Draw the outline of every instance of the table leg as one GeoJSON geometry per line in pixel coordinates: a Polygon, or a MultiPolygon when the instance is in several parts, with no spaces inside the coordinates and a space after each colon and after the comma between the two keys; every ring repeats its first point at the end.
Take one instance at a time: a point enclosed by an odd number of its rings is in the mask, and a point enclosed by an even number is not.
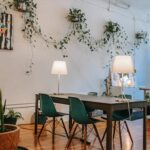
{"type": "Polygon", "coordinates": [[[146,135],[147,131],[147,107],[146,105],[143,109],[143,150],[146,150],[147,148],[147,133],[146,135]]]}
{"type": "Polygon", "coordinates": [[[35,101],[35,118],[34,131],[35,136],[37,133],[38,119],[38,94],[36,94],[35,101]]]}
{"type": "Polygon", "coordinates": [[[112,150],[112,111],[108,112],[107,113],[107,133],[106,146],[106,150],[112,150]]]}

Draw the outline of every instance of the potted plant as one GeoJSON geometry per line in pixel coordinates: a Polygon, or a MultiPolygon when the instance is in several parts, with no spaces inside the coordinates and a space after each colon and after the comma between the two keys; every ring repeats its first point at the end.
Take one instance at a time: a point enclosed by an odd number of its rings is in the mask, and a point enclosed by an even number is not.
{"type": "Polygon", "coordinates": [[[28,3],[28,1],[22,0],[14,0],[15,7],[18,11],[25,12],[27,11],[27,8],[26,3],[28,3]]]}
{"type": "Polygon", "coordinates": [[[0,142],[0,150],[16,150],[17,148],[17,147],[19,140],[19,127],[15,125],[4,124],[4,109],[5,111],[4,107],[6,107],[2,105],[2,98],[1,89],[0,91],[0,141],[4,141],[2,142],[0,142]]]}
{"type": "Polygon", "coordinates": [[[136,33],[135,34],[135,43],[134,44],[136,47],[137,48],[143,43],[147,44],[149,40],[149,37],[148,32],[144,31],[140,31],[136,33]]]}
{"type": "Polygon", "coordinates": [[[18,119],[23,119],[22,114],[20,112],[16,112],[12,109],[9,109],[8,113],[5,115],[4,116],[4,123],[7,124],[16,124],[18,119]]]}

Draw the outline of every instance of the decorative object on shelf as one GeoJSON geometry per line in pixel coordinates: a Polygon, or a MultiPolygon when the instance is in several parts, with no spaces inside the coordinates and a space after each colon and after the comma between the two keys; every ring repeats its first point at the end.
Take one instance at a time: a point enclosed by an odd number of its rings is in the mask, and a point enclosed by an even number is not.
{"type": "Polygon", "coordinates": [[[128,36],[127,35],[123,27],[121,27],[118,23],[110,21],[108,21],[105,25],[105,29],[101,40],[99,42],[99,46],[103,48],[107,48],[106,49],[107,52],[108,54],[109,52],[111,60],[115,55],[125,54],[123,55],[129,54],[132,52],[129,50],[124,51],[124,50],[127,45],[128,36]]]}
{"type": "Polygon", "coordinates": [[[0,44],[0,49],[9,50],[13,50],[13,33],[12,18],[12,14],[2,13],[0,15],[0,39],[1,37],[0,44]]]}
{"type": "Polygon", "coordinates": [[[72,28],[70,32],[60,41],[57,43],[56,43],[54,47],[60,49],[66,49],[66,45],[68,44],[71,39],[72,36],[78,37],[77,38],[78,41],[83,43],[87,45],[90,49],[92,51],[96,50],[97,44],[94,40],[92,36],[91,35],[90,31],[87,26],[86,20],[88,19],[85,18],[85,14],[81,9],[73,8],[71,9],[69,9],[69,13],[67,17],[68,21],[72,23],[72,28]]]}
{"type": "Polygon", "coordinates": [[[68,74],[67,69],[66,62],[64,61],[54,61],[52,65],[51,74],[55,74],[58,75],[58,93],[56,94],[60,94],[60,76],[63,75],[67,75],[68,74]]]}
{"type": "Polygon", "coordinates": [[[144,31],[140,31],[140,32],[135,33],[135,43],[134,44],[137,49],[142,43],[143,43],[147,44],[149,40],[149,36],[148,32],[144,31]]]}
{"type": "Polygon", "coordinates": [[[109,68],[109,74],[105,80],[104,79],[105,85],[105,93],[104,91],[102,95],[109,96],[113,95],[112,94],[111,91],[112,81],[111,76],[111,72],[109,68]]]}

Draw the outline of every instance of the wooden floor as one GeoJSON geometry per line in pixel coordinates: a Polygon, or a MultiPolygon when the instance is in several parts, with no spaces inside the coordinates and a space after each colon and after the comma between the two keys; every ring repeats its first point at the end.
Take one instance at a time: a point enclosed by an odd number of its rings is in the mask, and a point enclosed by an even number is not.
{"type": "MultiPolygon", "coordinates": [[[[51,143],[51,133],[47,132],[49,131],[44,131],[39,141],[38,141],[36,136],[34,136],[34,126],[32,125],[20,125],[21,130],[20,141],[19,146],[23,146],[28,148],[30,150],[64,150],[67,142],[67,138],[65,137],[56,135],[55,138],[55,143],[53,146],[51,143]]],[[[113,141],[114,150],[137,150],[142,150],[142,120],[137,120],[139,121],[129,121],[128,124],[134,141],[134,145],[131,145],[131,143],[128,135],[125,129],[122,126],[123,132],[122,136],[123,140],[123,147],[122,149],[120,148],[120,144],[118,136],[118,132],[116,132],[116,136],[114,142],[113,141]]],[[[87,140],[91,142],[90,146],[86,146],[91,150],[96,150],[101,149],[97,139],[95,137],[94,132],[92,132],[87,140]]],[[[83,150],[83,145],[78,139],[74,139],[70,148],[72,150],[83,150]]],[[[150,121],[148,122],[147,135],[148,142],[147,146],[147,150],[150,150],[150,121]]],[[[101,137],[103,133],[106,126],[105,125],[105,121],[104,123],[100,123],[98,124],[98,128],[100,135],[101,137]]],[[[59,123],[56,130],[57,133],[60,133],[64,135],[63,131],[59,125],[59,123]]],[[[50,125],[48,124],[46,128],[46,130],[50,129],[50,125]]],[[[105,149],[106,149],[105,144],[106,146],[105,140],[103,143],[105,149]]],[[[80,137],[80,132],[76,135],[80,137]]]]}

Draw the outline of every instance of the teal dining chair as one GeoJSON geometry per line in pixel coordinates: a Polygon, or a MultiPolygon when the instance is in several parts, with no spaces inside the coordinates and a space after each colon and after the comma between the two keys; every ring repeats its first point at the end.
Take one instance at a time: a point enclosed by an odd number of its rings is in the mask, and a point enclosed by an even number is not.
{"type": "MultiPolygon", "coordinates": [[[[52,122],[53,122],[52,129],[52,142],[54,145],[55,137],[55,126],[56,118],[60,117],[60,120],[62,124],[62,128],[63,127],[67,137],[68,137],[68,133],[66,128],[62,117],[66,115],[69,115],[61,112],[57,112],[57,111],[54,104],[52,99],[49,95],[45,94],[40,94],[40,108],[42,112],[42,115],[48,118],[49,118],[49,117],[53,119],[52,122]]],[[[39,139],[42,132],[44,128],[46,122],[43,122],[43,125],[40,131],[38,138],[39,139]]]]}
{"type": "Polygon", "coordinates": [[[68,142],[66,146],[66,148],[70,148],[69,147],[75,134],[76,130],[79,125],[83,125],[84,129],[84,150],[86,150],[86,146],[87,134],[87,125],[92,124],[95,131],[97,137],[99,141],[100,145],[102,149],[103,150],[104,150],[101,139],[99,135],[98,131],[95,124],[96,123],[100,122],[101,121],[93,118],[91,118],[89,117],[83,102],[79,99],[75,97],[69,97],[70,105],[70,114],[72,118],[74,121],[73,127],[72,127],[69,138],[68,142]]]}
{"type": "MultiPolygon", "coordinates": [[[[125,126],[127,130],[129,136],[132,143],[133,145],[133,140],[131,134],[126,120],[129,119],[129,114],[132,115],[132,109],[128,110],[120,110],[114,111],[112,117],[112,121],[114,121],[113,134],[113,140],[115,137],[116,127],[118,123],[119,131],[120,144],[122,148],[122,137],[121,133],[122,135],[121,130],[121,123],[122,121],[125,126]],[[130,114],[129,112],[130,110],[130,114]]],[[[120,95],[115,98],[121,98],[132,99],[132,96],[130,95],[125,94],[127,95],[122,96],[124,95],[120,95]]],[[[107,126],[106,128],[103,135],[102,140],[103,141],[105,136],[107,132],[107,126]]],[[[106,115],[102,115],[102,118],[106,120],[107,120],[107,115],[105,114],[106,115]]]]}

